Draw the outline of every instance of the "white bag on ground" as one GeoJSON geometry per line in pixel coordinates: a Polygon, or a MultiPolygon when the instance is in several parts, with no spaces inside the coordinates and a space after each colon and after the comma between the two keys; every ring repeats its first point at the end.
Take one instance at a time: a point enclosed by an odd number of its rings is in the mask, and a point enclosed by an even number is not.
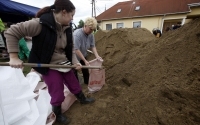
{"type": "MultiPolygon", "coordinates": [[[[90,72],[88,87],[89,93],[93,93],[98,91],[102,88],[105,83],[105,69],[89,69],[89,74],[90,72]]],[[[96,59],[95,59],[93,60],[92,60],[89,62],[90,66],[102,66],[102,62],[104,62],[96,59]]]]}
{"type": "MultiPolygon", "coordinates": [[[[39,82],[40,80],[40,75],[35,72],[31,72],[25,77],[21,69],[17,69],[6,66],[0,67],[0,76],[5,76],[0,78],[0,125],[52,125],[55,121],[56,118],[54,113],[52,111],[52,107],[50,104],[50,100],[51,98],[48,92],[48,88],[44,82],[39,82]]],[[[76,97],[69,91],[67,87],[65,87],[64,92],[65,96],[65,100],[62,104],[62,112],[63,112],[67,111],[72,104],[73,104],[76,99],[76,97]]]]}
{"type": "Polygon", "coordinates": [[[8,124],[13,124],[20,120],[24,117],[28,115],[31,111],[30,105],[29,105],[28,101],[23,101],[19,102],[3,106],[3,108],[4,108],[6,112],[4,113],[5,117],[8,121],[8,124]]]}
{"type": "Polygon", "coordinates": [[[64,88],[64,93],[65,99],[62,103],[61,107],[62,109],[62,113],[66,112],[69,108],[77,99],[74,94],[73,95],[65,85],[64,88]]]}
{"type": "Polygon", "coordinates": [[[50,96],[47,90],[39,90],[39,96],[36,102],[39,113],[39,117],[35,123],[33,124],[36,125],[45,125],[46,123],[47,118],[50,114],[52,112],[52,108],[50,104],[50,96]]]}
{"type": "Polygon", "coordinates": [[[26,77],[26,78],[30,84],[30,86],[33,93],[35,89],[38,84],[38,83],[41,79],[39,75],[40,74],[38,74],[35,72],[31,72],[27,74],[26,77]]]}
{"type": "Polygon", "coordinates": [[[37,95],[31,91],[31,88],[28,81],[24,76],[21,69],[15,69],[7,66],[1,67],[0,65],[0,76],[4,76],[0,78],[0,89],[2,100],[3,105],[19,102],[26,100],[29,100],[35,97],[37,95]]]}
{"type": "Polygon", "coordinates": [[[13,125],[33,125],[35,123],[39,116],[38,107],[37,109],[36,101],[37,100],[33,99],[29,101],[30,108],[30,112],[23,118],[12,124],[13,125]]]}
{"type": "Polygon", "coordinates": [[[7,123],[8,124],[12,124],[18,121],[30,113],[30,106],[28,102],[28,100],[34,99],[33,98],[37,95],[31,91],[30,86],[27,79],[24,76],[21,69],[16,69],[9,67],[3,66],[5,67],[0,67],[0,76],[4,76],[0,78],[0,91],[1,105],[2,112],[4,119],[7,123]]]}
{"type": "Polygon", "coordinates": [[[8,123],[4,115],[5,111],[3,108],[1,96],[1,92],[0,95],[0,125],[8,125],[8,123]]]}

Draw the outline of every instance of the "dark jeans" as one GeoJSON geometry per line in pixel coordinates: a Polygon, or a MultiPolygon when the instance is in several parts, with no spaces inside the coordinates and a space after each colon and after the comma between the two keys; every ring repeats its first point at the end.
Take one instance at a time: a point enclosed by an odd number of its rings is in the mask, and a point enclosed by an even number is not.
{"type": "MultiPolygon", "coordinates": [[[[87,69],[83,69],[82,67],[81,71],[82,70],[83,77],[84,79],[84,83],[87,84],[89,83],[89,70],[87,69]]],[[[85,64],[83,60],[80,60],[80,62],[82,65],[86,65],[85,64]]],[[[77,78],[78,79],[77,69],[76,71],[75,69],[75,75],[77,78]]]]}

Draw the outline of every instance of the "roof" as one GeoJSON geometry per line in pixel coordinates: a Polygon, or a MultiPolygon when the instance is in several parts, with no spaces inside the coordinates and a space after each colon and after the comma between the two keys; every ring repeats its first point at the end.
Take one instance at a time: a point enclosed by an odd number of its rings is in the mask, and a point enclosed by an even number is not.
{"type": "MultiPolygon", "coordinates": [[[[34,17],[37,12],[40,9],[36,7],[35,7],[20,3],[8,0],[0,0],[0,15],[3,21],[6,21],[4,20],[8,18],[8,17],[5,16],[9,16],[9,19],[10,18],[11,18],[10,16],[13,15],[11,16],[15,15],[19,15],[15,17],[19,17],[18,18],[26,16],[27,17],[34,17]]],[[[15,20],[14,17],[12,17],[14,21],[15,20]]]]}
{"type": "Polygon", "coordinates": [[[130,1],[120,2],[116,4],[107,10],[96,17],[97,20],[99,21],[103,20],[107,20],[123,18],[129,18],[138,17],[151,16],[168,14],[183,13],[188,13],[190,10],[188,4],[198,3],[196,4],[200,5],[200,0],[132,0],[130,1]],[[137,6],[138,9],[139,7],[139,10],[135,10],[137,6]],[[120,8],[122,10],[118,12],[117,12],[120,8]]]}

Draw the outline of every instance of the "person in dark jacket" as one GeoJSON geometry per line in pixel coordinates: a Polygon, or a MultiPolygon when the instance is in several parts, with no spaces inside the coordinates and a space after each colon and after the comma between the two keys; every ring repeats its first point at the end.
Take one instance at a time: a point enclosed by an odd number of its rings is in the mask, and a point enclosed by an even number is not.
{"type": "Polygon", "coordinates": [[[158,38],[162,36],[162,34],[160,30],[156,28],[155,27],[152,31],[153,34],[158,38]]]}
{"type": "MultiPolygon", "coordinates": [[[[24,22],[13,25],[5,32],[5,34],[8,51],[10,55],[10,59],[9,63],[11,67],[17,68],[21,68],[23,62],[18,57],[19,48],[18,47],[18,41],[23,37],[28,36],[32,37],[32,49],[31,49],[28,62],[30,63],[45,64],[72,65],[71,64],[76,66],[76,69],[81,69],[82,66],[77,59],[76,55],[73,49],[72,29],[70,27],[70,21],[72,20],[75,13],[75,7],[70,0],[56,0],[52,6],[45,7],[38,11],[36,15],[37,18],[24,22]]],[[[70,120],[65,116],[61,112],[61,105],[65,98],[63,93],[64,89],[64,83],[68,88],[77,98],[80,103],[83,104],[93,103],[95,100],[92,98],[86,98],[82,91],[82,89],[72,69],[66,68],[63,69],[59,68],[51,68],[33,67],[34,70],[41,74],[43,79],[47,85],[49,93],[51,97],[51,104],[53,108],[53,112],[55,113],[56,117],[56,121],[62,124],[69,124],[70,120]]]]}
{"type": "Polygon", "coordinates": [[[177,22],[177,23],[174,27],[173,25],[173,30],[180,28],[182,26],[181,23],[182,22],[177,22]]]}

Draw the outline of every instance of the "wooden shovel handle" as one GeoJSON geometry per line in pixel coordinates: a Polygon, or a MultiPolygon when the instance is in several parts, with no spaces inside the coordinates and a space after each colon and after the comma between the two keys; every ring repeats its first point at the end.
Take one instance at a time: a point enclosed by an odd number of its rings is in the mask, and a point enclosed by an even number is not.
{"type": "MultiPolygon", "coordinates": [[[[51,64],[41,64],[37,63],[39,64],[33,63],[23,63],[23,66],[36,67],[42,67],[57,68],[76,68],[76,66],[61,65],[51,64]]],[[[105,67],[101,66],[82,66],[82,68],[89,69],[102,69],[105,67]]],[[[0,66],[10,66],[8,62],[0,62],[0,66]]]]}

